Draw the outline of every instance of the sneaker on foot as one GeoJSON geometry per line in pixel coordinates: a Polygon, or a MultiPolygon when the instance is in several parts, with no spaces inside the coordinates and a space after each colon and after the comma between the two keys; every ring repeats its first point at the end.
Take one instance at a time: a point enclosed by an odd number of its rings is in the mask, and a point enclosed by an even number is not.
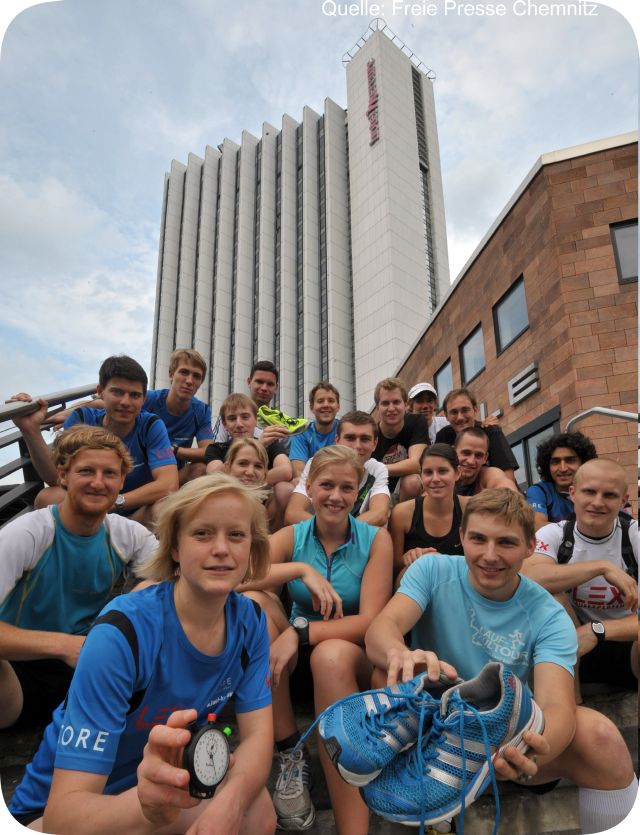
{"type": "Polygon", "coordinates": [[[310,768],[305,756],[305,750],[301,747],[278,752],[277,756],[280,760],[280,771],[273,796],[273,801],[277,816],[277,829],[298,831],[307,829],[312,826],[315,818],[315,810],[310,795],[310,768]]]}
{"type": "Polygon", "coordinates": [[[276,425],[282,425],[286,427],[290,435],[298,434],[304,431],[309,425],[309,420],[304,418],[293,418],[278,410],[270,408],[262,405],[258,410],[257,415],[258,422],[263,426],[276,425]]]}
{"type": "Polygon", "coordinates": [[[480,796],[490,781],[497,797],[497,787],[492,763],[506,747],[512,746],[525,753],[529,749],[522,738],[525,730],[544,731],[544,716],[533,699],[529,688],[500,663],[493,662],[486,665],[476,678],[450,688],[442,697],[439,712],[433,716],[431,732],[423,737],[422,743],[397,756],[372,783],[360,790],[368,807],[385,819],[411,826],[436,824],[459,813],[462,823],[465,808],[480,796]]]}
{"type": "Polygon", "coordinates": [[[431,723],[431,717],[439,707],[439,702],[424,688],[430,685],[427,674],[423,673],[410,681],[385,688],[357,693],[343,698],[327,709],[321,716],[318,729],[329,756],[346,782],[358,787],[367,786],[398,753],[407,749],[417,741],[420,724],[427,730],[431,723]]]}

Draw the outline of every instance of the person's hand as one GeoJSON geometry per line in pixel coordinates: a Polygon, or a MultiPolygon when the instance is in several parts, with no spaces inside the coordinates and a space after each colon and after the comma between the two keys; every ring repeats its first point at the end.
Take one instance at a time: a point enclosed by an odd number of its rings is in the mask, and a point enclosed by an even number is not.
{"type": "Polygon", "coordinates": [[[198,717],[195,709],[174,711],[169,717],[165,725],[156,725],[151,729],[148,740],[143,752],[143,758],[137,770],[137,793],[144,817],[158,828],[174,822],[182,809],[192,808],[201,803],[199,799],[191,797],[188,791],[189,772],[181,767],[182,750],[189,742],[191,735],[186,726],[198,717]]]}
{"type": "Polygon", "coordinates": [[[512,746],[505,749],[500,756],[493,761],[497,779],[519,782],[526,784],[529,778],[535,777],[538,772],[537,757],[546,755],[550,749],[548,742],[539,734],[530,730],[523,733],[523,739],[529,747],[529,751],[525,754],[512,746]]]}
{"type": "MultiPolygon", "coordinates": [[[[40,433],[42,423],[47,420],[48,404],[43,398],[39,398],[36,402],[39,408],[30,414],[15,416],[12,419],[14,423],[23,434],[36,433],[40,433]]],[[[21,392],[11,397],[6,403],[23,402],[33,402],[30,395],[21,392]]]]}
{"type": "Polygon", "coordinates": [[[631,611],[635,612],[638,605],[638,585],[636,580],[628,574],[621,568],[615,565],[608,563],[602,573],[602,576],[623,595],[625,603],[625,609],[631,611]]]}
{"type": "Polygon", "coordinates": [[[295,630],[291,627],[287,627],[276,640],[271,643],[270,648],[270,672],[271,684],[273,689],[277,688],[279,684],[282,672],[296,655],[299,648],[299,639],[295,630]]]}
{"type": "Polygon", "coordinates": [[[289,434],[287,427],[282,425],[270,425],[265,427],[259,439],[262,444],[267,447],[276,441],[280,441],[286,439],[289,434]]]}
{"type": "Polygon", "coordinates": [[[319,611],[323,619],[327,621],[330,617],[339,618],[343,617],[342,600],[330,582],[311,566],[305,565],[303,572],[300,578],[303,582],[311,594],[314,611],[319,611]]]}
{"type": "Polygon", "coordinates": [[[75,668],[78,660],[79,654],[85,640],[85,636],[71,635],[64,635],[64,639],[61,654],[60,652],[59,658],[70,667],[75,668]]]}
{"type": "Polygon", "coordinates": [[[413,678],[419,671],[427,670],[429,681],[438,682],[442,673],[454,683],[457,678],[457,671],[453,666],[438,659],[435,653],[429,651],[391,648],[387,654],[387,686],[395,685],[399,681],[406,682],[413,678]]]}
{"type": "Polygon", "coordinates": [[[438,553],[434,547],[422,548],[416,547],[411,549],[403,554],[402,560],[405,567],[410,565],[414,562],[421,556],[428,553],[438,553]]]}
{"type": "Polygon", "coordinates": [[[499,425],[499,417],[491,415],[481,421],[480,424],[482,428],[486,428],[492,426],[499,425]]]}

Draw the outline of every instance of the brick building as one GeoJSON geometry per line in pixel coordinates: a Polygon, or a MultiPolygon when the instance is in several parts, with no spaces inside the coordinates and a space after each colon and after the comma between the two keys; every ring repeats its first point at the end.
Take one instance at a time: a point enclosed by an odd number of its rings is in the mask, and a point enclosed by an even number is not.
{"type": "MultiPolygon", "coordinates": [[[[570,417],[595,406],[637,413],[637,214],[637,133],[632,133],[542,155],[480,244],[397,372],[408,385],[421,380],[434,381],[441,398],[453,387],[468,385],[477,396],[483,413],[501,413],[501,425],[521,465],[517,475],[520,485],[537,480],[535,446],[544,436],[565,427],[570,417]]],[[[574,426],[592,437],[599,453],[619,460],[628,470],[630,486],[637,477],[637,425],[633,422],[595,414],[574,426]]]]}

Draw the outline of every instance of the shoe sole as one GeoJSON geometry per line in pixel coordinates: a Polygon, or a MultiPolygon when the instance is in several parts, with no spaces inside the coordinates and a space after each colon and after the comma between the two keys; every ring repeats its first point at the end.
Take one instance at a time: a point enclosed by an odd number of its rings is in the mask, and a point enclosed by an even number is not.
{"type": "MultiPolygon", "coordinates": [[[[417,819],[408,819],[402,815],[394,815],[371,809],[377,814],[387,820],[411,827],[419,827],[422,823],[426,825],[435,824],[459,814],[463,806],[466,810],[485,790],[490,782],[489,768],[488,761],[485,761],[465,793],[463,803],[459,800],[445,808],[440,808],[437,812],[430,814],[428,809],[424,821],[417,819]]],[[[531,730],[538,733],[542,733],[544,729],[544,715],[538,705],[532,699],[532,715],[529,721],[518,734],[498,748],[492,757],[492,762],[502,754],[506,748],[513,747],[525,754],[530,747],[521,739],[526,731],[531,730]]]]}
{"type": "Polygon", "coordinates": [[[309,817],[303,821],[298,823],[297,821],[282,821],[278,819],[276,822],[276,829],[284,831],[303,831],[312,827],[315,820],[315,808],[312,808],[309,817]]]}

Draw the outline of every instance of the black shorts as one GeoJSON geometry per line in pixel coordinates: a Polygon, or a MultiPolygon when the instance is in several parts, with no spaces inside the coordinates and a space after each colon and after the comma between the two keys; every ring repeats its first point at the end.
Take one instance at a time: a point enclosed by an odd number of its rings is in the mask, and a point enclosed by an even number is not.
{"type": "Polygon", "coordinates": [[[605,641],[596,646],[593,650],[581,658],[579,670],[579,678],[581,683],[604,683],[618,686],[627,690],[636,691],[638,686],[638,681],[631,671],[630,654],[633,642],[605,641]]]}
{"type": "Polygon", "coordinates": [[[48,724],[56,707],[65,699],[74,671],[70,666],[57,659],[43,659],[30,661],[15,661],[9,662],[16,673],[22,689],[24,703],[22,711],[14,727],[37,724],[48,724]]]}
{"type": "Polygon", "coordinates": [[[13,815],[14,819],[24,827],[28,827],[29,824],[35,820],[42,817],[44,813],[44,808],[37,811],[28,813],[21,815],[13,815]]]}

